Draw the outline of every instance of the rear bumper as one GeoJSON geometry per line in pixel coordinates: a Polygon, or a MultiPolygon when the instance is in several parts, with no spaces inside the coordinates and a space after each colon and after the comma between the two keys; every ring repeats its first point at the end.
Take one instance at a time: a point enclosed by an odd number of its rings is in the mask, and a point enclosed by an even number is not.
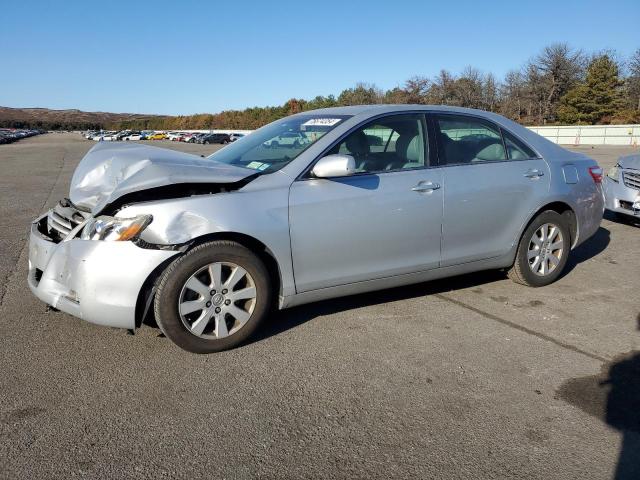
{"type": "Polygon", "coordinates": [[[640,218],[640,191],[626,186],[621,182],[617,182],[605,176],[603,183],[605,195],[605,205],[607,210],[640,218]]]}
{"type": "Polygon", "coordinates": [[[92,323],[113,327],[133,329],[136,324],[135,312],[139,294],[144,283],[151,273],[164,261],[178,254],[178,252],[146,249],[139,248],[131,242],[117,242],[82,240],[75,238],[55,243],[38,231],[38,220],[32,224],[29,243],[29,262],[28,283],[31,290],[40,300],[62,311],[92,323]]]}

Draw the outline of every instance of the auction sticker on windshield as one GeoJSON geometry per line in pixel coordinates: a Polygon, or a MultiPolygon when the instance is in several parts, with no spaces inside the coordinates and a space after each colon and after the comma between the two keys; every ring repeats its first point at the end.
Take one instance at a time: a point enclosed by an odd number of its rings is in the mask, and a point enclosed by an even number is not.
{"type": "Polygon", "coordinates": [[[324,126],[328,127],[333,126],[340,122],[343,119],[333,118],[314,118],[302,123],[302,126],[324,126]]]}

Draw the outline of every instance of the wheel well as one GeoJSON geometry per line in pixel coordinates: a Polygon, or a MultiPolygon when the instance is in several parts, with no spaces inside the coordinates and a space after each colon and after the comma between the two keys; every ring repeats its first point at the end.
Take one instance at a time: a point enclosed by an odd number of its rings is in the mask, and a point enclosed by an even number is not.
{"type": "MultiPolygon", "coordinates": [[[[279,266],[273,255],[263,243],[252,237],[244,234],[232,232],[224,232],[204,235],[196,238],[191,241],[187,251],[205,242],[216,240],[225,240],[237,242],[250,250],[257,255],[264,263],[270,276],[274,293],[277,299],[281,289],[281,276],[279,266]]],[[[153,310],[152,301],[155,294],[155,288],[160,278],[168,266],[180,256],[173,256],[161,264],[152,272],[144,283],[138,295],[135,317],[136,319],[136,328],[140,327],[145,320],[153,310]]]]}
{"type": "Polygon", "coordinates": [[[534,219],[541,213],[545,211],[550,210],[554,211],[562,215],[566,218],[569,225],[572,246],[576,239],[578,231],[577,220],[575,213],[571,207],[567,203],[557,201],[546,205],[540,208],[531,218],[529,224],[534,219]]]}
{"type": "Polygon", "coordinates": [[[267,246],[255,238],[248,235],[235,232],[222,232],[204,235],[193,239],[189,249],[206,242],[216,240],[225,240],[237,242],[250,250],[258,256],[265,265],[269,273],[271,282],[273,287],[273,291],[277,298],[281,289],[281,275],[279,266],[275,258],[267,246]]]}

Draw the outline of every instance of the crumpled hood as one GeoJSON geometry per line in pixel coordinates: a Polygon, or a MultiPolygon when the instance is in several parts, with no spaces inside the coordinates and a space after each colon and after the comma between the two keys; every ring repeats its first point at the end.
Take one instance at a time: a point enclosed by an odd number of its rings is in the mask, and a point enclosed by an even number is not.
{"type": "Polygon", "coordinates": [[[78,207],[96,214],[113,201],[126,194],[152,188],[181,183],[233,183],[244,179],[256,173],[252,170],[225,164],[191,154],[134,143],[122,143],[100,142],[89,151],[77,166],[72,178],[69,198],[78,207]]]}
{"type": "Polygon", "coordinates": [[[634,169],[640,170],[640,154],[634,154],[632,155],[624,156],[619,158],[618,163],[621,167],[625,168],[634,169]]]}

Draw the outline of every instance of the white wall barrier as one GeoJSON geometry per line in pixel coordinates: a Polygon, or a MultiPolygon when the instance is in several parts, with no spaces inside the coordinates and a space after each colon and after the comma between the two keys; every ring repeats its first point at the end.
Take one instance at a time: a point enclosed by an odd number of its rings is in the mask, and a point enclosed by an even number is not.
{"type": "Polygon", "coordinates": [[[599,145],[640,146],[640,125],[589,125],[587,126],[538,126],[528,127],[529,129],[555,143],[563,145],[599,145]]]}

